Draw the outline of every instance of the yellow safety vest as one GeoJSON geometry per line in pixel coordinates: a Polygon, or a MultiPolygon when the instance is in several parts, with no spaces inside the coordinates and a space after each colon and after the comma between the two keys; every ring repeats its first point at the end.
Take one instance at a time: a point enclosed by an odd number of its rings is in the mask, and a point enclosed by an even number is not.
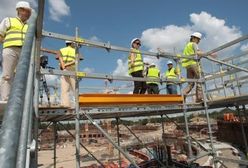
{"type": "Polygon", "coordinates": [[[128,56],[128,73],[130,74],[134,72],[136,72],[142,70],[143,72],[144,68],[144,65],[142,56],[139,50],[135,49],[132,49],[131,52],[133,51],[135,55],[134,65],[131,67],[131,55],[128,56]]]}
{"type": "Polygon", "coordinates": [[[174,67],[169,70],[171,71],[168,70],[166,71],[165,76],[166,77],[169,79],[176,79],[177,77],[176,73],[175,72],[175,68],[174,67]]]}
{"type": "MultiPolygon", "coordinates": [[[[165,77],[168,79],[176,79],[177,78],[177,74],[175,72],[175,68],[174,67],[169,70],[171,71],[167,70],[165,73],[165,77]]],[[[167,82],[167,84],[176,84],[173,82],[167,82]]]]}
{"type": "Polygon", "coordinates": [[[16,46],[21,47],[19,46],[23,46],[24,41],[26,32],[27,32],[28,26],[27,24],[22,22],[19,18],[9,18],[10,26],[8,30],[7,30],[4,38],[3,47],[4,48],[16,46]]]}
{"type": "MultiPolygon", "coordinates": [[[[195,52],[193,46],[193,42],[188,42],[190,43],[187,43],[186,47],[185,47],[183,52],[184,56],[192,57],[195,56],[195,52]]],[[[182,67],[188,67],[188,66],[197,64],[198,63],[194,60],[192,59],[188,59],[184,58],[182,60],[182,67]]]]}
{"type": "MultiPolygon", "coordinates": [[[[159,73],[160,73],[159,69],[155,67],[150,67],[152,68],[148,68],[148,70],[147,77],[157,79],[159,79],[159,73]]],[[[157,82],[145,82],[148,84],[160,84],[157,82]]]]}
{"type": "Polygon", "coordinates": [[[75,61],[76,52],[74,47],[73,49],[71,46],[67,46],[67,47],[60,49],[60,53],[61,51],[63,61],[65,64],[71,62],[75,61]]]}

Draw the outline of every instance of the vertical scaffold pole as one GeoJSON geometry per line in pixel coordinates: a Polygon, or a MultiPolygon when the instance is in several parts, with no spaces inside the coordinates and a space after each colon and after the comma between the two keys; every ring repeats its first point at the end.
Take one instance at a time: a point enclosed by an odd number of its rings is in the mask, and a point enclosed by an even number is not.
{"type": "MultiPolygon", "coordinates": [[[[75,126],[76,132],[76,168],[80,168],[80,122],[79,105],[79,80],[76,74],[75,79],[75,95],[75,107],[76,117],[75,121],[76,127],[75,126]]],[[[75,72],[77,75],[78,70],[79,60],[79,47],[77,42],[76,48],[76,52],[75,67],[75,72]]],[[[76,28],[76,39],[77,39],[79,35],[79,31],[77,26],[76,28]]]]}
{"type": "Polygon", "coordinates": [[[241,128],[242,136],[244,143],[245,147],[246,157],[248,156],[248,150],[247,139],[245,131],[242,117],[240,113],[240,109],[238,104],[236,107],[238,114],[240,122],[241,128]]]}
{"type": "Polygon", "coordinates": [[[188,152],[189,158],[192,158],[192,151],[191,142],[189,130],[188,124],[187,109],[186,103],[185,100],[186,100],[184,96],[185,96],[183,92],[182,86],[181,82],[179,85],[181,94],[183,98],[183,112],[185,123],[185,127],[186,137],[188,145],[188,152]]]}
{"type": "Polygon", "coordinates": [[[27,146],[31,144],[28,144],[29,123],[30,125],[31,123],[30,119],[30,115],[32,115],[33,111],[33,109],[29,107],[33,107],[33,98],[32,100],[33,95],[34,77],[34,57],[35,47],[34,42],[33,40],[32,54],[31,58],[27,84],[25,98],[23,114],[22,118],[22,122],[20,138],[18,151],[16,168],[24,168],[27,163],[26,162],[27,146]]]}
{"type": "MultiPolygon", "coordinates": [[[[119,118],[116,118],[117,134],[117,141],[119,147],[120,145],[120,140],[119,127],[119,118]]],[[[118,151],[119,165],[120,168],[121,168],[121,155],[120,151],[118,151]]]]}
{"type": "MultiPolygon", "coordinates": [[[[179,86],[180,92],[182,97],[183,103],[183,112],[185,123],[185,127],[186,137],[188,145],[188,154],[189,158],[192,158],[192,151],[191,142],[189,130],[188,125],[187,113],[186,98],[186,94],[185,96],[183,91],[182,84],[180,81],[179,86]]],[[[179,64],[179,60],[177,58],[176,63],[177,68],[179,64]]],[[[179,75],[179,80],[181,81],[182,78],[181,73],[181,71],[179,75]]],[[[175,54],[175,51],[174,52],[175,54]]]]}
{"type": "Polygon", "coordinates": [[[56,168],[56,157],[57,159],[56,152],[56,147],[57,143],[56,145],[57,141],[57,123],[55,122],[53,122],[53,128],[54,142],[54,146],[53,151],[54,149],[53,153],[54,151],[53,155],[54,153],[53,161],[54,159],[54,168],[56,168]]]}
{"type": "MultiPolygon", "coordinates": [[[[34,105],[33,132],[33,137],[37,143],[35,144],[38,144],[38,135],[39,119],[39,115],[38,111],[39,105],[39,93],[40,69],[40,50],[42,37],[43,21],[44,12],[45,0],[39,0],[38,3],[38,8],[37,27],[36,38],[35,45],[36,49],[35,58],[35,69],[34,88],[34,105]]],[[[36,145],[34,154],[31,156],[30,157],[30,166],[31,168],[35,168],[38,167],[38,145],[36,145]]],[[[32,137],[30,134],[30,142],[32,142],[32,137]]]]}
{"type": "MultiPolygon", "coordinates": [[[[226,85],[224,81],[224,77],[222,75],[221,77],[221,81],[223,85],[224,91],[224,96],[227,97],[226,91],[227,93],[226,89],[226,85]]],[[[219,66],[220,74],[223,70],[223,66],[221,63],[219,66]]]]}
{"type": "Polygon", "coordinates": [[[212,152],[213,159],[214,165],[215,168],[217,168],[216,155],[216,153],[213,143],[212,130],[209,116],[208,111],[207,98],[206,93],[207,95],[206,90],[206,82],[202,71],[202,67],[199,59],[198,63],[200,72],[199,73],[200,78],[199,79],[201,80],[201,84],[200,82],[202,89],[204,110],[206,115],[207,120],[208,130],[210,140],[210,144],[212,152]]]}
{"type": "MultiPolygon", "coordinates": [[[[235,79],[238,89],[238,93],[240,97],[241,94],[241,85],[239,80],[238,75],[239,74],[235,73],[235,79]]],[[[234,64],[234,60],[232,60],[232,64],[234,64]]]]}

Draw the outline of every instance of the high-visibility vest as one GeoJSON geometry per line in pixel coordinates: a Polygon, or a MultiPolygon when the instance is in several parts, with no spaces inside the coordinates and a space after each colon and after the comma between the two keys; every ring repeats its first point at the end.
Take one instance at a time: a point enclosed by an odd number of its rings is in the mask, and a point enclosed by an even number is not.
{"type": "MultiPolygon", "coordinates": [[[[165,73],[165,77],[168,79],[176,79],[177,78],[177,74],[175,72],[175,68],[174,67],[172,68],[171,69],[166,71],[165,73]]],[[[175,84],[172,82],[167,82],[167,84],[175,84]]]]}
{"type": "Polygon", "coordinates": [[[70,47],[72,46],[67,46],[67,47],[60,49],[60,53],[61,51],[63,61],[65,64],[71,62],[75,61],[76,52],[75,48],[70,47]]]}
{"type": "Polygon", "coordinates": [[[171,69],[166,71],[165,76],[166,78],[171,79],[176,79],[177,78],[177,74],[175,72],[175,68],[174,67],[172,68],[171,69]]]}
{"type": "Polygon", "coordinates": [[[135,56],[134,64],[135,65],[131,66],[131,55],[129,55],[128,60],[128,73],[130,74],[134,72],[136,72],[142,70],[143,72],[144,68],[144,65],[142,56],[139,50],[135,49],[132,48],[131,52],[134,52],[135,56]]]}
{"type": "MultiPolygon", "coordinates": [[[[157,67],[150,67],[149,69],[148,67],[147,77],[157,79],[159,79],[159,75],[160,71],[157,67]]],[[[157,82],[145,82],[148,84],[160,84],[157,82]]]]}
{"type": "Polygon", "coordinates": [[[18,47],[23,46],[24,41],[26,32],[27,32],[28,26],[27,24],[22,22],[19,18],[9,18],[10,26],[8,30],[6,32],[3,43],[3,48],[18,46],[18,47]]]}
{"type": "MultiPolygon", "coordinates": [[[[183,52],[184,56],[192,57],[195,56],[196,53],[195,52],[193,46],[193,42],[189,42],[185,47],[183,52]]],[[[198,63],[194,60],[192,59],[188,59],[184,58],[182,60],[182,67],[188,67],[188,66],[197,64],[198,63]]]]}

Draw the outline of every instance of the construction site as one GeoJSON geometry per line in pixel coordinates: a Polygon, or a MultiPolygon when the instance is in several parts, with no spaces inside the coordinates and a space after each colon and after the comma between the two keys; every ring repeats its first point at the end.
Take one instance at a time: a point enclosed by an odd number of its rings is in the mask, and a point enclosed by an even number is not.
{"type": "MultiPolygon", "coordinates": [[[[38,13],[33,13],[30,19],[29,27],[22,50],[20,59],[15,76],[8,103],[0,101],[1,134],[0,141],[0,168],[51,168],[66,168],[70,167],[83,168],[164,168],[237,168],[248,167],[248,115],[247,111],[248,97],[248,86],[247,51],[223,59],[208,57],[213,53],[225,51],[237,44],[247,41],[248,35],[240,37],[206,52],[201,59],[195,58],[191,59],[199,62],[199,66],[203,60],[209,65],[218,66],[218,71],[203,70],[200,79],[179,78],[174,80],[164,78],[156,79],[147,77],[141,78],[137,77],[115,76],[110,74],[79,72],[79,63],[80,59],[79,48],[101,49],[105,52],[118,52],[128,54],[131,49],[103,42],[89,40],[79,36],[79,28],[75,28],[75,36],[60,34],[43,29],[43,20],[45,0],[38,0],[38,13]],[[108,84],[118,81],[126,82],[127,89],[133,89],[132,81],[154,81],[160,83],[175,82],[179,90],[179,94],[131,94],[118,92],[120,88],[110,88],[107,84],[94,93],[80,92],[80,83],[87,79],[107,81],[108,84]],[[76,43],[76,71],[63,71],[57,68],[49,68],[48,57],[54,57],[53,49],[42,48],[43,38],[64,41],[69,40],[76,43]],[[62,107],[58,101],[60,95],[51,98],[51,93],[58,93],[59,87],[45,82],[45,77],[50,75],[57,76],[70,76],[76,79],[76,89],[73,100],[75,108],[62,107]],[[191,93],[185,98],[183,94],[183,86],[188,82],[200,83],[203,90],[203,102],[195,103],[195,93],[191,93]]],[[[162,52],[141,51],[142,55],[162,59],[173,59],[179,67],[182,59],[187,57],[181,54],[162,52]]]]}

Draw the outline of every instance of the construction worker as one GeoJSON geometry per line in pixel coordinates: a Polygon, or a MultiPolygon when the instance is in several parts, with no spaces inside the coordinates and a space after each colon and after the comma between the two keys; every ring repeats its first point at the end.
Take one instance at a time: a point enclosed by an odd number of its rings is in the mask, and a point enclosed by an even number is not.
{"type": "MultiPolygon", "coordinates": [[[[153,62],[148,68],[147,73],[147,75],[146,76],[150,78],[159,79],[160,77],[160,71],[153,62]]],[[[160,83],[156,82],[146,82],[147,86],[148,95],[149,94],[159,94],[159,89],[158,84],[160,83]]]]}
{"type": "MultiPolygon", "coordinates": [[[[141,42],[139,38],[134,38],[131,42],[131,49],[130,53],[128,57],[128,73],[133,77],[138,77],[142,78],[144,77],[143,73],[144,69],[144,64],[142,56],[140,52],[139,47],[141,46],[141,42]]],[[[145,94],[146,90],[146,82],[140,81],[134,81],[134,87],[133,94],[145,94]]]]}
{"type": "Polygon", "coordinates": [[[29,3],[25,1],[21,1],[16,4],[17,16],[18,17],[10,17],[4,18],[0,24],[0,43],[3,43],[2,58],[2,78],[0,83],[1,97],[2,101],[7,101],[9,97],[10,90],[13,80],[14,76],[14,72],[16,68],[24,41],[26,32],[27,32],[28,27],[27,22],[31,15],[32,10],[29,3]]]}
{"type": "MultiPolygon", "coordinates": [[[[75,43],[71,41],[65,41],[66,45],[66,47],[65,48],[61,48],[59,52],[58,51],[57,56],[59,59],[60,65],[60,69],[64,71],[75,71],[75,62],[76,56],[75,43]]],[[[75,79],[74,77],[66,76],[62,75],[64,76],[61,76],[61,105],[65,107],[72,107],[71,105],[70,98],[70,94],[71,90],[74,94],[75,90],[75,79]]]]}
{"type": "MultiPolygon", "coordinates": [[[[178,78],[179,72],[179,70],[178,69],[173,67],[173,65],[172,61],[169,60],[167,63],[168,68],[166,72],[165,71],[165,75],[166,79],[170,80],[174,80],[178,78]]],[[[166,86],[167,94],[177,94],[177,86],[175,82],[167,81],[166,86]]]]}
{"type": "MultiPolygon", "coordinates": [[[[184,56],[194,58],[197,56],[199,58],[204,55],[204,52],[199,49],[198,46],[202,37],[202,34],[198,32],[194,32],[190,37],[190,42],[187,43],[185,47],[183,52],[184,56]]],[[[187,76],[188,79],[199,79],[200,77],[200,69],[199,62],[195,61],[197,60],[189,59],[184,59],[186,58],[182,59],[182,67],[184,67],[186,68],[187,76]]],[[[203,100],[203,94],[202,90],[201,83],[197,83],[196,86],[196,102],[202,102],[203,100]]],[[[189,82],[187,87],[183,90],[184,97],[186,98],[186,96],[193,88],[195,84],[194,82],[189,82]]],[[[212,54],[209,55],[213,57],[214,57],[217,55],[214,53],[212,54]]]]}

